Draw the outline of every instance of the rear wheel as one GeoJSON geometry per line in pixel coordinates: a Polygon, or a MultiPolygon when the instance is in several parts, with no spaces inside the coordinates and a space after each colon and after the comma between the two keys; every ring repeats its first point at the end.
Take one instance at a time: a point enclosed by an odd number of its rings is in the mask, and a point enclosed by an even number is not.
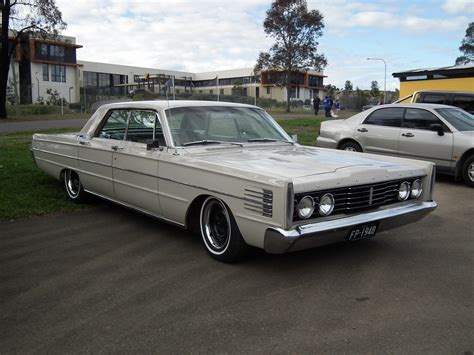
{"type": "Polygon", "coordinates": [[[65,187],[66,191],[68,195],[71,200],[78,203],[84,201],[86,197],[86,193],[83,188],[78,175],[75,171],[67,169],[63,174],[65,187]]]}
{"type": "Polygon", "coordinates": [[[238,261],[244,258],[248,251],[248,246],[243,239],[231,213],[223,201],[214,197],[209,197],[204,202],[201,209],[200,222],[201,235],[206,249],[210,256],[219,261],[230,263],[238,261]]]}
{"type": "Polygon", "coordinates": [[[471,187],[474,187],[474,155],[469,156],[463,165],[462,174],[463,179],[466,184],[471,187]]]}
{"type": "Polygon", "coordinates": [[[362,149],[358,143],[353,141],[348,141],[340,145],[339,149],[347,151],[358,152],[362,152],[362,149]]]}

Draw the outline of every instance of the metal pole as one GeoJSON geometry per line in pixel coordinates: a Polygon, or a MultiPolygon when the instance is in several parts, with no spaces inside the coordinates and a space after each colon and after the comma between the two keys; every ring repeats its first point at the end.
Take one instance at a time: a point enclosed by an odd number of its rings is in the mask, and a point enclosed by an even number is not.
{"type": "Polygon", "coordinates": [[[175,78],[173,74],[172,78],[173,92],[173,100],[176,100],[175,95],[175,82],[174,78],[175,78]]]}
{"type": "Polygon", "coordinates": [[[382,61],[384,64],[384,97],[383,102],[385,105],[386,101],[386,70],[387,72],[386,65],[386,61],[384,59],[380,58],[367,58],[367,60],[373,60],[382,61]]]}
{"type": "Polygon", "coordinates": [[[254,85],[255,90],[255,94],[254,105],[257,106],[257,94],[256,75],[254,71],[253,75],[254,73],[254,81],[255,87],[254,85]]]}
{"type": "Polygon", "coordinates": [[[40,95],[40,91],[39,80],[35,75],[35,78],[37,82],[37,90],[38,94],[36,95],[38,96],[37,99],[38,102],[40,95]]]}
{"type": "Polygon", "coordinates": [[[217,75],[216,77],[216,81],[217,97],[217,101],[220,101],[220,97],[219,86],[219,79],[217,75]]]}

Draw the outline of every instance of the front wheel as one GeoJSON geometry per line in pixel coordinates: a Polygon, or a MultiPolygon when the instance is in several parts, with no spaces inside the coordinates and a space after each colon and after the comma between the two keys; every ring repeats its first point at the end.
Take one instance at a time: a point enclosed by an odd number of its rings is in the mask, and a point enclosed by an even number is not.
{"type": "Polygon", "coordinates": [[[352,141],[348,141],[340,145],[339,149],[347,151],[358,152],[362,152],[362,149],[358,143],[352,141]]]}
{"type": "Polygon", "coordinates": [[[219,261],[229,263],[235,262],[244,258],[248,251],[248,246],[243,239],[231,213],[223,201],[214,197],[208,197],[204,202],[201,209],[200,220],[200,225],[201,235],[206,249],[210,256],[219,261]]]}
{"type": "Polygon", "coordinates": [[[462,175],[463,179],[467,186],[474,187],[474,155],[472,155],[464,162],[462,170],[462,175]]]}
{"type": "Polygon", "coordinates": [[[86,193],[83,188],[78,175],[75,171],[67,169],[63,174],[64,178],[64,182],[66,191],[68,195],[71,200],[78,203],[85,201],[86,197],[86,193]]]}

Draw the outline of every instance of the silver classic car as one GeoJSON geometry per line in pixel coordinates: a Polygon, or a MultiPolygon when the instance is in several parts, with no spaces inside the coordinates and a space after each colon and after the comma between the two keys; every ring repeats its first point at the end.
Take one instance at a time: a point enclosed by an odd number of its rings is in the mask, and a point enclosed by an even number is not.
{"type": "Polygon", "coordinates": [[[321,147],[396,156],[430,161],[436,164],[438,172],[454,175],[457,180],[463,179],[468,186],[474,187],[474,116],[463,110],[452,106],[432,104],[418,104],[398,104],[380,105],[344,120],[334,120],[323,122],[321,126],[320,134],[316,142],[317,146],[321,147]]]}
{"type": "Polygon", "coordinates": [[[271,253],[282,253],[345,240],[352,241],[373,237],[379,232],[417,221],[437,207],[432,197],[434,177],[434,163],[301,146],[293,141],[285,132],[264,110],[251,105],[196,101],[146,101],[103,105],[99,108],[80,132],[67,134],[34,134],[32,144],[32,150],[37,166],[48,174],[63,181],[68,195],[73,201],[81,201],[90,193],[198,233],[208,253],[219,261],[232,262],[243,258],[250,246],[262,248],[271,253]]]}

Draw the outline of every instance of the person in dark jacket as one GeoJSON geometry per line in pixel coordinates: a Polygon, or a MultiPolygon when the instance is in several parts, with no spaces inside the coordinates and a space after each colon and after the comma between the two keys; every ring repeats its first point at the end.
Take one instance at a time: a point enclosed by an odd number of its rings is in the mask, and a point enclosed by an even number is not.
{"type": "Polygon", "coordinates": [[[321,101],[319,97],[320,96],[316,96],[315,98],[314,96],[313,102],[313,106],[315,113],[315,115],[318,115],[319,109],[319,108],[321,101]]]}

